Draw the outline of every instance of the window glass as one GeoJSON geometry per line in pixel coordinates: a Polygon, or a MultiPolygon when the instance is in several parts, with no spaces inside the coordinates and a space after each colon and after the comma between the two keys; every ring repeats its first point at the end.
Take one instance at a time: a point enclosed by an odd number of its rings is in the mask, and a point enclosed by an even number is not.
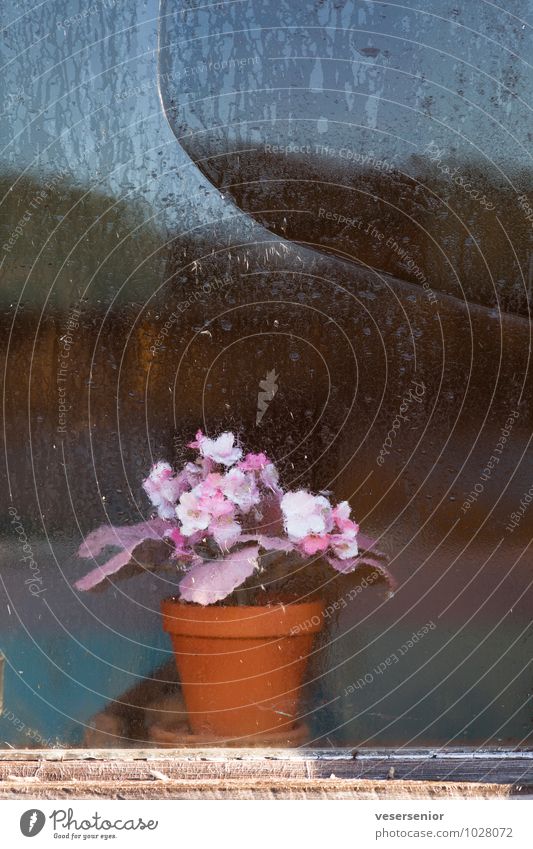
{"type": "MultiPolygon", "coordinates": [[[[248,449],[276,460],[284,487],[330,493],[335,501],[349,500],[362,530],[388,555],[395,593],[368,568],[348,576],[320,566],[295,583],[302,599],[319,594],[324,604],[293,726],[272,744],[328,746],[526,745],[530,743],[531,570],[528,548],[532,526],[530,321],[532,228],[529,38],[533,4],[519,0],[510,12],[478,0],[457,5],[306,0],[220,2],[52,2],[21,5],[5,19],[0,224],[4,484],[0,552],[0,651],[5,655],[0,747],[192,745],[223,740],[190,733],[170,638],[162,627],[160,602],[177,590],[176,571],[148,568],[160,554],[148,544],[135,558],[144,569],[113,576],[94,591],[80,592],[72,585],[95,564],[75,556],[88,533],[100,525],[128,526],[153,513],[141,483],[154,462],[165,459],[177,467],[191,457],[188,445],[199,428],[211,436],[231,429],[248,449]]],[[[235,734],[244,745],[257,743],[252,733],[235,734]]]]}

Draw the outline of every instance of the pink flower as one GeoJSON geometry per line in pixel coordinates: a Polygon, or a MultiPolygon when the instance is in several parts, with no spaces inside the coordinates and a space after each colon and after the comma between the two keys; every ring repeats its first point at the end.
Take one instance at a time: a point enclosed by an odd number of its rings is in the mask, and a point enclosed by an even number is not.
{"type": "Polygon", "coordinates": [[[211,520],[211,513],[202,502],[200,490],[201,484],[189,492],[183,493],[176,508],[176,514],[181,523],[181,530],[184,536],[188,537],[197,532],[207,529],[211,520]]]}
{"type": "Polygon", "coordinates": [[[186,546],[190,543],[189,542],[178,528],[173,528],[164,535],[168,538],[171,539],[174,544],[175,548],[174,556],[179,557],[190,556],[191,552],[186,546]]]}
{"type": "Polygon", "coordinates": [[[225,496],[242,510],[243,514],[249,512],[251,508],[259,503],[260,499],[260,495],[256,483],[254,475],[249,473],[245,473],[241,468],[233,468],[222,478],[221,485],[221,489],[225,496]]]}
{"type": "Polygon", "coordinates": [[[279,496],[283,496],[283,491],[279,486],[279,475],[277,470],[273,463],[269,463],[260,471],[260,479],[264,486],[279,496]]]}
{"type": "Polygon", "coordinates": [[[290,540],[300,542],[309,535],[320,535],[330,532],[333,526],[332,508],[328,499],[323,496],[314,496],[306,491],[287,492],[282,498],[280,504],[284,519],[285,528],[290,540]]]}
{"type": "Polygon", "coordinates": [[[356,534],[359,532],[359,526],[350,519],[351,509],[348,501],[342,501],[332,511],[333,518],[337,527],[341,532],[345,530],[354,530],[356,534]]]}
{"type": "Polygon", "coordinates": [[[165,462],[158,462],[152,468],[148,476],[143,482],[143,487],[154,507],[156,507],[160,518],[171,520],[175,515],[175,504],[181,494],[187,487],[187,483],[181,474],[176,477],[170,465],[165,462]]]}
{"type": "Polygon", "coordinates": [[[234,511],[234,506],[230,500],[226,499],[222,492],[218,491],[211,495],[208,494],[202,495],[201,500],[202,506],[204,506],[215,520],[224,516],[233,515],[234,511]]]}
{"type": "Polygon", "coordinates": [[[329,535],[327,534],[311,534],[307,536],[301,541],[300,546],[306,555],[313,555],[320,551],[324,551],[328,548],[330,541],[329,535]]]}
{"type": "Polygon", "coordinates": [[[242,461],[238,464],[240,469],[244,471],[260,471],[270,462],[267,456],[263,453],[248,453],[242,461]]]}
{"type": "Polygon", "coordinates": [[[199,449],[200,447],[201,441],[205,438],[200,428],[196,433],[195,438],[195,440],[189,443],[188,442],[188,447],[192,448],[193,449],[199,449]]]}
{"type": "Polygon", "coordinates": [[[235,437],[233,433],[229,432],[222,433],[219,437],[213,440],[206,437],[199,430],[196,437],[196,443],[190,443],[194,447],[198,446],[202,456],[229,467],[241,458],[242,454],[242,450],[234,445],[235,437]]]}
{"type": "Polygon", "coordinates": [[[200,486],[199,492],[202,498],[208,498],[216,495],[222,493],[221,485],[223,478],[222,474],[213,472],[210,472],[201,483],[200,486]]]}
{"type": "Polygon", "coordinates": [[[359,552],[357,542],[357,525],[353,528],[347,528],[340,534],[331,534],[330,539],[331,545],[336,557],[342,560],[346,560],[357,556],[359,552]]]}

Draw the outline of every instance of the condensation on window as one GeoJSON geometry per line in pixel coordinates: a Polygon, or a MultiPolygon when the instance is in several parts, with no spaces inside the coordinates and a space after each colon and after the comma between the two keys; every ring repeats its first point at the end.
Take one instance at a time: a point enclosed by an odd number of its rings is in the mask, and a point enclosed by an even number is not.
{"type": "MultiPolygon", "coordinates": [[[[510,11],[477,0],[457,4],[357,3],[353,0],[198,2],[50,2],[40,7],[25,2],[5,23],[4,48],[0,228],[4,478],[0,554],[0,651],[4,656],[0,747],[193,745],[170,641],[161,626],[160,602],[176,589],[173,574],[145,569],[83,594],[72,585],[88,569],[75,554],[90,530],[102,524],[126,525],[151,516],[141,482],[155,460],[183,463],[198,427],[211,435],[231,429],[251,451],[264,451],[277,462],[285,486],[327,492],[351,502],[356,519],[387,554],[397,590],[356,575],[318,574],[326,615],[311,655],[294,725],[283,744],[322,746],[530,745],[531,568],[528,550],[533,512],[530,454],[532,385],[530,368],[533,204],[529,124],[531,1],[519,0],[510,11]],[[276,392],[262,405],[262,386],[274,373],[276,392]]],[[[148,550],[137,555],[141,565],[157,555],[148,550]]]]}

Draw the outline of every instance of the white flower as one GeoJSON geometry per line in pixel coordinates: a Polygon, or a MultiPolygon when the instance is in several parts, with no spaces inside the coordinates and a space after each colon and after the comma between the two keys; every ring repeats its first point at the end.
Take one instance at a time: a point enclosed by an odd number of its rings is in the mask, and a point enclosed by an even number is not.
{"type": "Polygon", "coordinates": [[[202,505],[199,492],[197,491],[200,487],[195,487],[192,491],[183,493],[176,508],[176,514],[181,523],[181,529],[184,536],[189,536],[198,531],[206,530],[211,520],[211,513],[202,505]]]}
{"type": "Polygon", "coordinates": [[[336,557],[342,560],[350,559],[358,556],[357,533],[353,528],[348,528],[340,534],[332,534],[330,537],[330,543],[336,557]]]}
{"type": "Polygon", "coordinates": [[[338,525],[342,527],[342,523],[345,522],[350,521],[351,509],[349,502],[345,500],[341,502],[334,508],[333,512],[334,518],[338,525]]]}
{"type": "Polygon", "coordinates": [[[242,457],[242,450],[234,446],[235,438],[234,434],[230,432],[224,432],[217,438],[213,440],[203,435],[199,441],[199,448],[200,452],[204,457],[227,466],[231,466],[242,457]]]}
{"type": "Polygon", "coordinates": [[[160,517],[169,520],[174,518],[175,505],[178,498],[185,486],[181,476],[175,476],[171,466],[165,462],[158,462],[152,468],[148,476],[143,482],[143,487],[154,507],[156,507],[160,517]]]}
{"type": "Polygon", "coordinates": [[[323,496],[315,496],[303,490],[286,493],[281,500],[280,505],[284,518],[286,531],[290,539],[294,541],[299,541],[310,535],[327,533],[333,528],[332,510],[330,502],[323,496]]]}

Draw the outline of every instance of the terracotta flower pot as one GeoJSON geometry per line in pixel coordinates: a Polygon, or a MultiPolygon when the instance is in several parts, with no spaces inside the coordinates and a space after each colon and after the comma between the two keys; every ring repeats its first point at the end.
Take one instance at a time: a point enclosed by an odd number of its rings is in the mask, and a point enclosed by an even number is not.
{"type": "Polygon", "coordinates": [[[323,626],[323,605],[321,601],[278,603],[261,606],[202,606],[169,599],[162,602],[163,627],[171,636],[192,732],[199,734],[255,736],[293,727],[297,714],[299,695],[308,658],[315,635],[323,626]]]}

